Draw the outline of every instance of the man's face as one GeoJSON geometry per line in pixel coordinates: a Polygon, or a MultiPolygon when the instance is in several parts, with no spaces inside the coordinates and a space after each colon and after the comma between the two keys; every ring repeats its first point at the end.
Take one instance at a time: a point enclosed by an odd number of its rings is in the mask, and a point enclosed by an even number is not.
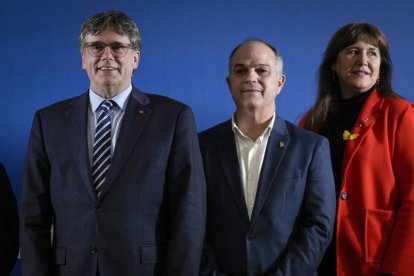
{"type": "Polygon", "coordinates": [[[85,47],[82,51],[82,66],[86,71],[90,80],[92,90],[103,97],[114,96],[128,87],[131,83],[132,74],[134,69],[138,67],[140,52],[132,49],[126,49],[127,51],[125,55],[121,57],[114,55],[110,48],[105,45],[130,45],[130,41],[128,37],[119,34],[110,27],[98,35],[86,35],[85,40],[85,45],[97,45],[100,47],[104,45],[103,53],[93,57],[85,47]]]}
{"type": "Polygon", "coordinates": [[[227,82],[238,110],[249,109],[259,110],[262,112],[273,113],[275,109],[275,98],[280,92],[285,81],[285,76],[281,74],[280,69],[276,64],[276,57],[274,53],[269,47],[262,43],[258,42],[251,42],[240,47],[233,56],[230,62],[230,70],[227,82]]]}

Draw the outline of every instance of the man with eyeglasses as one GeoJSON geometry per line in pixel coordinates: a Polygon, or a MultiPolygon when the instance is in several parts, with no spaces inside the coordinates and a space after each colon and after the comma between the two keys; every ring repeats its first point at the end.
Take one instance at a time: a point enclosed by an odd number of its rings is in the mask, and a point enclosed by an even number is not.
{"type": "Polygon", "coordinates": [[[141,50],[141,37],[137,26],[126,14],[116,11],[98,13],[82,25],[79,39],[83,66],[90,80],[90,89],[80,96],[60,102],[35,113],[26,159],[21,211],[21,251],[23,275],[102,275],[198,275],[205,228],[205,183],[194,119],[191,109],[186,105],[162,96],[143,93],[131,85],[131,78],[139,62],[141,50]]]}

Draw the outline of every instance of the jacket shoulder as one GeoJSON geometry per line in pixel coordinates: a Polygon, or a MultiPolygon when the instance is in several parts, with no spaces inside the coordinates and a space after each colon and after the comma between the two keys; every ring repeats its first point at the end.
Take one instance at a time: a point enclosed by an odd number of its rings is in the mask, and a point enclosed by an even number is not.
{"type": "Polygon", "coordinates": [[[211,127],[199,133],[199,137],[204,139],[213,137],[227,131],[232,131],[231,128],[231,121],[229,120],[227,120],[211,127]]]}
{"type": "Polygon", "coordinates": [[[306,142],[315,141],[327,141],[327,139],[323,136],[317,133],[307,130],[296,125],[291,122],[284,120],[289,134],[291,137],[296,138],[302,139],[306,142]]]}
{"type": "Polygon", "coordinates": [[[383,100],[383,107],[388,109],[396,111],[398,113],[408,109],[414,109],[414,104],[402,98],[396,97],[384,97],[383,100]]]}
{"type": "Polygon", "coordinates": [[[169,97],[157,94],[143,92],[139,92],[143,94],[149,99],[150,103],[150,104],[157,105],[159,104],[160,105],[166,104],[171,106],[174,107],[182,108],[183,107],[188,107],[187,105],[179,101],[169,97]]]}
{"type": "Polygon", "coordinates": [[[47,106],[42,108],[37,111],[40,113],[51,113],[60,112],[64,111],[73,106],[76,105],[83,103],[87,103],[88,97],[88,95],[89,94],[86,93],[70,98],[59,101],[47,106]]]}

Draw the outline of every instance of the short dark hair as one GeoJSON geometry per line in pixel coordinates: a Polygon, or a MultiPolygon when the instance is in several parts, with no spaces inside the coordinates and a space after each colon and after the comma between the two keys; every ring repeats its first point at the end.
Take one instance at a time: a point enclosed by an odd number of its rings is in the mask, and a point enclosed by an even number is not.
{"type": "Polygon", "coordinates": [[[91,17],[85,22],[81,25],[79,37],[79,43],[81,51],[83,51],[85,44],[85,38],[88,34],[91,35],[98,35],[105,31],[105,30],[109,28],[113,28],[118,34],[128,36],[131,43],[131,48],[137,51],[141,51],[141,36],[140,31],[138,27],[134,21],[128,16],[124,13],[116,10],[101,12],[91,17]]]}
{"type": "Polygon", "coordinates": [[[281,55],[277,48],[272,45],[269,43],[261,39],[257,38],[249,38],[247,39],[235,47],[231,52],[228,63],[229,73],[230,75],[231,69],[231,61],[237,50],[241,47],[250,43],[256,42],[261,43],[268,47],[272,50],[276,57],[276,65],[279,66],[280,66],[280,73],[283,73],[283,60],[281,55]]]}

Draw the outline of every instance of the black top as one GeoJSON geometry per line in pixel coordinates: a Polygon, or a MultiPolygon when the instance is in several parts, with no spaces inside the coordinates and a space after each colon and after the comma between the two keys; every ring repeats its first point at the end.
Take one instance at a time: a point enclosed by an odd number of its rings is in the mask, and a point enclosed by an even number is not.
{"type": "Polygon", "coordinates": [[[373,92],[373,88],[368,91],[360,94],[359,94],[353,98],[347,99],[343,99],[334,104],[333,111],[328,116],[327,120],[321,129],[320,134],[328,138],[330,145],[331,157],[333,170],[335,178],[337,197],[341,186],[342,178],[341,176],[342,172],[343,156],[347,140],[343,140],[343,134],[345,130],[352,132],[355,122],[359,115],[363,105],[368,96],[373,92]]]}

